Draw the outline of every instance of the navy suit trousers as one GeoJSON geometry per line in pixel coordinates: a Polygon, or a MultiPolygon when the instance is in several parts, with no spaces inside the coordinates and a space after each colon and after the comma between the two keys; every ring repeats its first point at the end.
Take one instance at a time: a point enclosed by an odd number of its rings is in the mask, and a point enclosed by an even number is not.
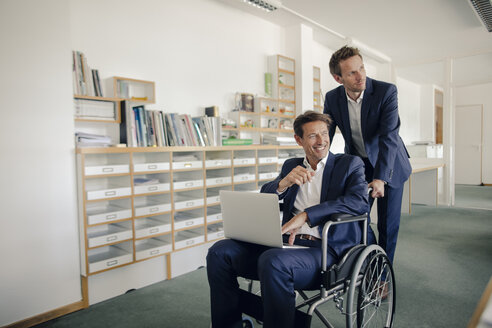
{"type": "MultiPolygon", "coordinates": [[[[385,185],[385,195],[383,198],[379,198],[377,202],[378,220],[377,224],[378,230],[378,243],[385,251],[392,264],[394,258],[400,222],[401,212],[401,207],[404,187],[403,185],[396,188],[385,185]]],[[[373,168],[367,159],[364,160],[366,171],[366,179],[369,184],[373,179],[373,168]]],[[[368,229],[368,244],[372,244],[376,243],[375,237],[372,229],[368,229]]],[[[369,214],[375,199],[370,197],[369,214]]]]}
{"type": "MultiPolygon", "coordinates": [[[[305,245],[314,247],[295,249],[284,249],[267,247],[228,239],[216,242],[209,250],[207,257],[207,272],[210,288],[212,323],[212,328],[241,327],[242,313],[239,304],[239,286],[237,278],[242,277],[260,281],[265,328],[279,327],[283,328],[294,327],[295,309],[295,289],[310,290],[319,289],[321,281],[321,242],[303,241],[305,245]]],[[[331,250],[328,254],[328,265],[334,264],[338,256],[331,250]]]]}

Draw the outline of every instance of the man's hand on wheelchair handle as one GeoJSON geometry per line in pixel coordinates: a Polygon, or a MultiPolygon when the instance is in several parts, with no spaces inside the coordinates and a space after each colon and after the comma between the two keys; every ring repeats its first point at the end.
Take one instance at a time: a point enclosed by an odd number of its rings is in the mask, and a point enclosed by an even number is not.
{"type": "Polygon", "coordinates": [[[372,188],[371,197],[375,198],[379,198],[384,197],[384,189],[385,183],[383,180],[375,179],[370,183],[368,184],[368,188],[372,188]]]}
{"type": "Polygon", "coordinates": [[[305,167],[301,166],[297,166],[289,172],[289,174],[282,179],[279,184],[277,191],[281,193],[294,184],[301,186],[305,183],[312,180],[312,177],[315,173],[306,169],[305,167]]]}
{"type": "Polygon", "coordinates": [[[288,240],[289,245],[293,245],[295,240],[295,237],[299,228],[307,221],[308,217],[306,212],[301,212],[295,216],[285,224],[282,227],[282,234],[287,233],[285,232],[290,232],[289,241],[288,240]]]}

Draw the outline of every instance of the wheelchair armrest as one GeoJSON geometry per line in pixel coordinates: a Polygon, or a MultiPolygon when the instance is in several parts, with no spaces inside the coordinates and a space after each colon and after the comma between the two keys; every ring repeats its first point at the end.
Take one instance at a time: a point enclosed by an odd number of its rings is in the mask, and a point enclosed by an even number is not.
{"type": "Polygon", "coordinates": [[[353,222],[355,218],[356,221],[363,220],[367,218],[367,214],[365,214],[357,216],[352,215],[343,213],[339,213],[331,215],[330,220],[330,221],[337,222],[344,222],[348,221],[353,222]]]}
{"type": "Polygon", "coordinates": [[[368,214],[366,213],[362,215],[356,216],[348,214],[342,213],[336,213],[338,214],[333,214],[330,218],[325,224],[322,231],[322,272],[325,272],[327,269],[327,260],[328,238],[328,232],[331,227],[335,225],[346,223],[357,222],[362,221],[364,222],[363,227],[363,244],[367,244],[367,224],[368,214]]]}

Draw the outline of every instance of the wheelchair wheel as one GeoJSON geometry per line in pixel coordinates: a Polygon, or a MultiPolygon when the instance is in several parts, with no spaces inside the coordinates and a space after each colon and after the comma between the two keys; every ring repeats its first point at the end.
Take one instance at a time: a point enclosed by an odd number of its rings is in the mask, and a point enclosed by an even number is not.
{"type": "Polygon", "coordinates": [[[242,327],[245,328],[254,328],[254,325],[252,320],[248,317],[243,316],[242,323],[242,327]]]}
{"type": "Polygon", "coordinates": [[[368,262],[366,267],[358,289],[357,304],[357,327],[392,327],[394,311],[395,311],[395,284],[393,268],[387,256],[383,253],[378,252],[373,256],[368,258],[368,262]]]}
{"type": "MultiPolygon", "coordinates": [[[[388,280],[388,290],[391,288],[390,298],[386,297],[384,305],[391,302],[391,309],[388,322],[371,325],[366,325],[369,327],[391,327],[394,309],[394,277],[391,265],[387,259],[384,251],[379,245],[368,245],[360,254],[352,269],[350,277],[347,281],[346,300],[345,306],[346,324],[346,328],[365,327],[367,322],[372,323],[371,316],[368,311],[373,308],[373,314],[384,311],[384,307],[374,308],[369,307],[370,301],[370,297],[377,297],[371,293],[370,288],[376,286],[370,284],[372,275],[384,281],[388,280]],[[366,306],[360,306],[366,298],[367,302],[366,306]],[[381,276],[377,275],[381,272],[381,276]],[[384,275],[385,279],[381,279],[384,275]],[[383,272],[390,272],[385,274],[383,272]]],[[[382,301],[382,293],[380,293],[380,298],[382,301]]]]}

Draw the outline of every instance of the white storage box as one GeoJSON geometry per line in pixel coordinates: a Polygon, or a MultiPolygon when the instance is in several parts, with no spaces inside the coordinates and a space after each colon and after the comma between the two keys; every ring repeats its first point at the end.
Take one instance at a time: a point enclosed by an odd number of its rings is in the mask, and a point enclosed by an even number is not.
{"type": "Polygon", "coordinates": [[[224,184],[229,184],[233,181],[232,180],[231,176],[228,176],[224,177],[215,177],[207,178],[206,181],[206,185],[208,186],[212,186],[224,184]]]}
{"type": "Polygon", "coordinates": [[[258,160],[259,164],[270,164],[279,162],[277,157],[260,157],[258,160]]]}
{"type": "Polygon", "coordinates": [[[196,226],[201,225],[205,222],[204,221],[203,213],[181,212],[176,212],[174,218],[174,229],[177,230],[185,228],[191,228],[196,226]]]}
{"type": "Polygon", "coordinates": [[[212,160],[206,160],[205,165],[206,169],[207,168],[224,167],[231,166],[231,160],[229,159],[216,159],[212,160]]]}
{"type": "Polygon", "coordinates": [[[204,204],[204,199],[196,196],[175,195],[174,202],[174,209],[177,210],[195,207],[198,206],[203,206],[204,204]]]}
{"type": "Polygon", "coordinates": [[[233,162],[235,166],[236,165],[254,165],[255,163],[255,158],[235,158],[233,162]]]}
{"type": "Polygon", "coordinates": [[[141,216],[158,213],[171,211],[171,204],[158,202],[157,201],[147,200],[147,201],[139,205],[135,205],[135,216],[141,216]]]}
{"type": "Polygon", "coordinates": [[[167,162],[163,162],[159,163],[148,163],[134,164],[134,172],[139,172],[137,173],[145,172],[162,171],[171,169],[170,168],[170,164],[167,162]]]}
{"type": "Polygon", "coordinates": [[[174,170],[181,169],[188,169],[201,168],[203,167],[203,163],[201,160],[197,160],[195,161],[177,161],[173,162],[173,168],[174,170]]]}
{"type": "Polygon", "coordinates": [[[157,238],[152,238],[139,241],[136,242],[136,252],[135,256],[137,261],[154,256],[155,256],[172,252],[172,245],[170,241],[157,238]]]}
{"type": "Polygon", "coordinates": [[[175,239],[175,250],[187,247],[204,242],[205,241],[205,237],[204,235],[194,231],[186,230],[185,231],[181,231],[176,234],[175,239]]]}
{"type": "Polygon", "coordinates": [[[95,175],[114,174],[118,174],[129,173],[129,165],[127,164],[123,164],[121,165],[110,165],[90,166],[86,166],[85,169],[85,174],[86,176],[95,175]]]}
{"type": "Polygon", "coordinates": [[[126,227],[114,224],[112,224],[105,226],[99,228],[102,229],[88,234],[88,247],[90,248],[95,247],[126,240],[131,239],[133,235],[131,228],[126,227]]]}
{"type": "Polygon", "coordinates": [[[127,196],[131,195],[131,189],[130,187],[126,187],[114,186],[114,187],[106,189],[90,191],[87,191],[87,200],[105,199],[114,197],[118,197],[127,196]]]}
{"type": "Polygon", "coordinates": [[[213,196],[209,196],[205,199],[207,199],[207,205],[213,204],[215,203],[219,203],[220,201],[220,197],[219,195],[215,195],[213,196]]]}
{"type": "Polygon", "coordinates": [[[146,185],[138,185],[134,186],[134,193],[136,194],[140,194],[156,192],[160,192],[169,191],[170,189],[170,183],[158,183],[160,184],[146,185]]]}
{"type": "Polygon", "coordinates": [[[115,245],[112,246],[104,247],[98,249],[92,254],[88,256],[89,262],[89,273],[92,273],[103,270],[118,266],[132,262],[133,258],[133,253],[123,249],[115,245]]]}
{"type": "Polygon", "coordinates": [[[265,173],[259,173],[259,178],[260,180],[267,179],[275,179],[278,175],[278,173],[276,172],[267,172],[265,173]]]}
{"type": "Polygon", "coordinates": [[[109,205],[104,206],[88,208],[86,213],[87,215],[87,221],[89,225],[91,225],[108,222],[108,223],[113,221],[131,218],[132,214],[132,210],[130,208],[126,209],[115,205],[107,204],[109,205]]]}
{"type": "Polygon", "coordinates": [[[171,222],[165,222],[164,220],[160,220],[156,218],[144,218],[136,220],[135,229],[135,238],[142,238],[171,231],[171,222]]]}
{"type": "Polygon", "coordinates": [[[178,190],[182,189],[198,187],[203,187],[203,179],[193,179],[195,180],[181,181],[174,181],[173,186],[174,190],[178,190]]]}
{"type": "Polygon", "coordinates": [[[222,220],[222,214],[221,212],[217,213],[216,214],[215,211],[211,213],[207,213],[207,223],[211,223],[222,220]]]}
{"type": "Polygon", "coordinates": [[[234,175],[233,182],[234,180],[234,183],[240,182],[253,181],[255,180],[255,174],[249,173],[244,173],[240,174],[234,175]]]}
{"type": "Polygon", "coordinates": [[[207,229],[207,240],[209,241],[218,239],[224,237],[224,232],[222,227],[218,228],[214,227],[215,228],[211,228],[207,229]]]}

